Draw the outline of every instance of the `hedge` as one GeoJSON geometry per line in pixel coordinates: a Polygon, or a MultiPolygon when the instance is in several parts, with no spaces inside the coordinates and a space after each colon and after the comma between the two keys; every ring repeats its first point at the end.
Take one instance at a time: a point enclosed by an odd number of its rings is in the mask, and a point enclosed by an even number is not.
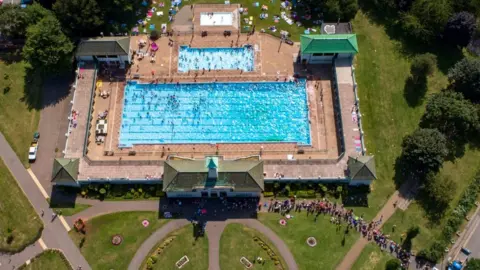
{"type": "Polygon", "coordinates": [[[440,238],[432,244],[429,248],[422,250],[418,253],[418,257],[422,257],[430,261],[435,262],[439,261],[443,256],[446,249],[449,245],[452,237],[455,234],[462,224],[469,211],[474,207],[480,191],[480,171],[479,171],[470,185],[466,189],[462,195],[456,208],[452,212],[448,218],[442,230],[442,233],[440,238]]]}

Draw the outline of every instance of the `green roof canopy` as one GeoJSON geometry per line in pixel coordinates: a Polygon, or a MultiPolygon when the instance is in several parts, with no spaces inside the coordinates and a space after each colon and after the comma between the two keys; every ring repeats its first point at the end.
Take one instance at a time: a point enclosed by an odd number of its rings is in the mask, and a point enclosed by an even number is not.
{"type": "Polygon", "coordinates": [[[163,184],[163,191],[191,191],[198,188],[213,187],[221,188],[225,187],[234,189],[236,191],[254,192],[259,191],[263,191],[264,187],[263,166],[263,161],[257,160],[220,160],[216,157],[207,157],[206,160],[192,160],[188,159],[170,160],[165,161],[164,165],[163,184]],[[211,167],[216,166],[219,176],[215,179],[208,178],[208,171],[211,167]]]}
{"type": "Polygon", "coordinates": [[[376,173],[374,157],[372,156],[360,156],[358,157],[349,157],[347,165],[348,163],[349,176],[351,180],[372,180],[377,178],[376,173]]]}
{"type": "Polygon", "coordinates": [[[126,37],[101,37],[86,39],[81,40],[77,47],[76,56],[94,56],[117,55],[128,55],[130,48],[130,37],[126,37]]]}
{"type": "Polygon", "coordinates": [[[52,182],[61,183],[76,183],[78,174],[79,166],[79,159],[77,158],[75,159],[57,158],[54,161],[53,167],[52,178],[52,182]]]}
{"type": "Polygon", "coordinates": [[[359,52],[356,36],[356,34],[334,34],[328,35],[303,35],[300,37],[301,49],[301,53],[307,54],[320,53],[350,53],[355,54],[359,52]]]}

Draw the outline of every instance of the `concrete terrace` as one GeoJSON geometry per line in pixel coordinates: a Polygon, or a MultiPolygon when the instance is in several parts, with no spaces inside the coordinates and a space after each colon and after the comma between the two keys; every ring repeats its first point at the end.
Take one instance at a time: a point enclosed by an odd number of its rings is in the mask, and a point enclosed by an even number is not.
{"type": "MultiPolygon", "coordinates": [[[[183,43],[177,41],[173,48],[168,46],[168,38],[161,38],[157,43],[163,51],[157,52],[157,61],[149,64],[147,59],[133,65],[129,71],[115,73],[110,81],[99,72],[99,77],[103,82],[103,89],[111,95],[106,98],[100,97],[98,88],[94,96],[94,101],[86,155],[82,158],[87,125],[86,125],[94,74],[93,66],[84,66],[81,71],[83,78],[78,79],[75,95],[73,109],[80,112],[77,127],[71,129],[65,151],[65,158],[74,158],[81,157],[78,180],[100,180],[100,179],[141,181],[156,179],[160,180],[163,173],[163,161],[170,155],[177,155],[195,158],[202,158],[206,155],[221,155],[229,159],[259,154],[264,161],[265,179],[274,179],[281,175],[283,179],[314,179],[329,180],[344,179],[348,156],[361,156],[360,135],[358,123],[352,115],[356,108],[351,66],[349,62],[337,62],[335,74],[330,65],[311,65],[306,68],[292,64],[298,53],[298,46],[281,45],[279,52],[266,48],[281,44],[277,38],[262,34],[255,34],[248,40],[259,45],[260,50],[256,58],[259,63],[259,70],[241,74],[237,71],[199,72],[195,74],[180,74],[171,67],[176,56],[175,49],[183,43]],[[216,81],[266,81],[287,78],[296,73],[308,78],[307,89],[311,128],[311,146],[302,146],[294,143],[195,144],[135,145],[131,148],[122,149],[118,148],[125,80],[137,69],[144,71],[150,68],[158,70],[153,79],[159,83],[169,82],[216,81]],[[95,144],[95,123],[98,114],[108,109],[108,135],[103,143],[95,144]],[[337,95],[332,84],[338,81],[338,97],[340,102],[342,127],[345,144],[345,152],[342,156],[337,133],[339,114],[334,109],[337,99],[337,95]]],[[[196,37],[196,46],[214,46],[214,40],[225,38],[216,36],[204,38],[196,37]]],[[[152,75],[142,74],[140,81],[152,83],[152,75]]],[[[132,37],[132,48],[136,48],[136,42],[144,37],[132,37]]],[[[223,41],[227,44],[232,42],[227,38],[223,41]]]]}

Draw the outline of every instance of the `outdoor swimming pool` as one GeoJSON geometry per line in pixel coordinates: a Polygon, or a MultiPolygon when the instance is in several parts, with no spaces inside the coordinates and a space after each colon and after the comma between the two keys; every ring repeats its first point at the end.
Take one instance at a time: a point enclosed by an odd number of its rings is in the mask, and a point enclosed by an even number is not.
{"type": "Polygon", "coordinates": [[[229,12],[216,12],[214,13],[201,13],[200,16],[200,25],[203,26],[231,26],[233,22],[233,13],[229,12]]]}
{"type": "Polygon", "coordinates": [[[187,46],[181,46],[179,50],[178,63],[178,72],[187,72],[190,70],[233,70],[240,69],[244,71],[254,71],[254,51],[253,47],[229,48],[191,48],[187,46]]]}
{"type": "Polygon", "coordinates": [[[119,147],[128,147],[134,144],[201,143],[293,142],[301,144],[310,144],[310,131],[305,80],[300,80],[298,84],[287,82],[231,83],[162,84],[139,84],[135,82],[129,82],[125,89],[119,147]]]}

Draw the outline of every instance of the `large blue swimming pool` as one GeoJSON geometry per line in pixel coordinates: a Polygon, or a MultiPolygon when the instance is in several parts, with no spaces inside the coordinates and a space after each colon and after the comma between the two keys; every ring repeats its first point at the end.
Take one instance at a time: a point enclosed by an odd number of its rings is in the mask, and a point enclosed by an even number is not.
{"type": "Polygon", "coordinates": [[[120,138],[120,147],[128,147],[134,144],[193,143],[236,143],[259,142],[296,142],[300,144],[310,144],[310,132],[305,80],[300,80],[298,84],[287,82],[233,83],[160,84],[138,84],[134,82],[129,82],[125,89],[120,138]]]}
{"type": "Polygon", "coordinates": [[[245,71],[254,71],[254,51],[253,47],[229,48],[191,48],[187,46],[181,46],[179,50],[178,63],[178,72],[187,72],[190,70],[235,70],[237,69],[245,71]]]}

